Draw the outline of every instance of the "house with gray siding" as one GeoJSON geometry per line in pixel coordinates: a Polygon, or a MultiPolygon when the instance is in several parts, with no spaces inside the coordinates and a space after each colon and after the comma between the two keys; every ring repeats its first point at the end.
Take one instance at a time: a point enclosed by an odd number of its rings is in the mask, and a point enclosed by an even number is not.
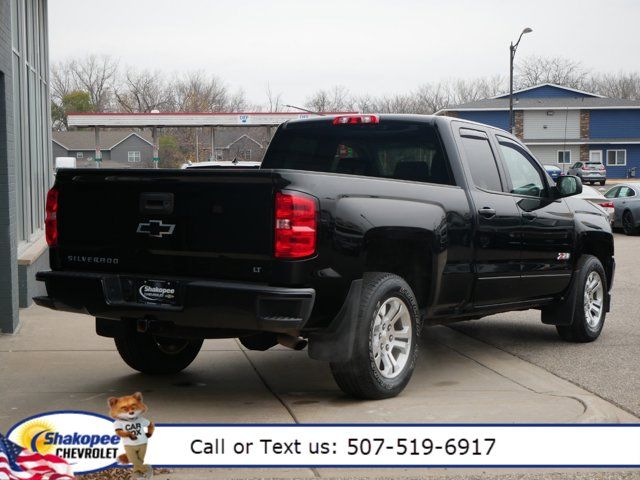
{"type": "MultiPolygon", "coordinates": [[[[640,177],[640,106],[640,101],[604,97],[597,94],[552,84],[543,84],[514,92],[514,134],[519,137],[543,164],[556,164],[565,171],[578,161],[599,161],[605,164],[608,178],[626,178],[632,174],[635,167],[640,177]]],[[[480,122],[509,131],[509,95],[507,94],[445,108],[436,113],[480,122]]]]}
{"type": "MultiPolygon", "coordinates": [[[[100,133],[100,140],[102,156],[101,167],[125,168],[153,168],[153,145],[150,133],[130,130],[107,130],[100,133]]],[[[78,131],[52,132],[52,148],[54,157],[75,157],[77,168],[86,167],[96,167],[95,154],[95,131],[78,131]]]]}

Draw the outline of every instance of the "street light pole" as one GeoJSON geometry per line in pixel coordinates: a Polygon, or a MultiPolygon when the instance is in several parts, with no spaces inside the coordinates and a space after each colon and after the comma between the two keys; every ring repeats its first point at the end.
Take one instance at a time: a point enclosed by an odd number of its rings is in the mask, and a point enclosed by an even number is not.
{"type": "Polygon", "coordinates": [[[513,66],[515,54],[518,46],[523,35],[527,33],[531,33],[533,31],[531,28],[527,27],[522,30],[522,31],[516,43],[511,42],[509,49],[510,53],[510,65],[509,69],[510,73],[509,78],[510,87],[509,100],[509,126],[511,134],[515,134],[514,129],[514,123],[513,100],[513,72],[514,68],[513,66]]]}

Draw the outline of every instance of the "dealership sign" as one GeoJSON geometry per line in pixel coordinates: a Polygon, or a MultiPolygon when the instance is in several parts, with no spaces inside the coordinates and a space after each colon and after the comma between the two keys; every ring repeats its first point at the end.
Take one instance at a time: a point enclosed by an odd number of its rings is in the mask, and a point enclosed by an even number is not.
{"type": "Polygon", "coordinates": [[[33,452],[45,455],[51,454],[60,457],[69,463],[76,474],[85,473],[103,469],[116,464],[120,439],[115,433],[113,425],[113,420],[107,417],[87,412],[63,411],[57,412],[44,413],[24,420],[13,426],[8,433],[9,440],[33,452]]]}

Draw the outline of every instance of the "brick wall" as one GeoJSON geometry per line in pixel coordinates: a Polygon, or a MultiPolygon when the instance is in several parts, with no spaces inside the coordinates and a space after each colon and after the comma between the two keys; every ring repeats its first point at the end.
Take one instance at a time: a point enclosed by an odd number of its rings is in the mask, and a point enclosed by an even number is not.
{"type": "Polygon", "coordinates": [[[523,128],[524,112],[521,110],[514,110],[514,132],[517,137],[522,140],[524,137],[523,128]]]}
{"type": "Polygon", "coordinates": [[[590,110],[580,110],[580,140],[588,140],[590,136],[590,110]]]}
{"type": "Polygon", "coordinates": [[[11,9],[9,0],[0,0],[0,332],[14,332],[18,322],[18,278],[16,234],[16,177],[14,155],[13,122],[13,99],[11,31],[11,9]]]}
{"type": "Polygon", "coordinates": [[[580,161],[588,161],[589,159],[589,146],[587,145],[580,145],[580,161]]]}

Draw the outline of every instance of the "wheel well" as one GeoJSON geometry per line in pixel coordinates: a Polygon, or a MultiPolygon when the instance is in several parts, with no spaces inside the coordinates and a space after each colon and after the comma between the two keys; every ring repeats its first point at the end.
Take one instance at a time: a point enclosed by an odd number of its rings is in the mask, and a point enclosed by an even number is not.
{"type": "Polygon", "coordinates": [[[600,262],[605,270],[607,278],[607,285],[610,286],[612,277],[612,265],[611,258],[613,255],[613,245],[612,240],[607,237],[606,241],[603,237],[595,236],[588,236],[583,243],[582,254],[594,255],[600,262]]]}
{"type": "Polygon", "coordinates": [[[381,234],[375,234],[368,236],[365,240],[365,271],[374,272],[387,272],[396,274],[405,280],[413,291],[420,308],[426,307],[430,299],[433,260],[432,259],[432,239],[424,233],[408,231],[398,231],[392,232],[386,231],[381,234]]]}

